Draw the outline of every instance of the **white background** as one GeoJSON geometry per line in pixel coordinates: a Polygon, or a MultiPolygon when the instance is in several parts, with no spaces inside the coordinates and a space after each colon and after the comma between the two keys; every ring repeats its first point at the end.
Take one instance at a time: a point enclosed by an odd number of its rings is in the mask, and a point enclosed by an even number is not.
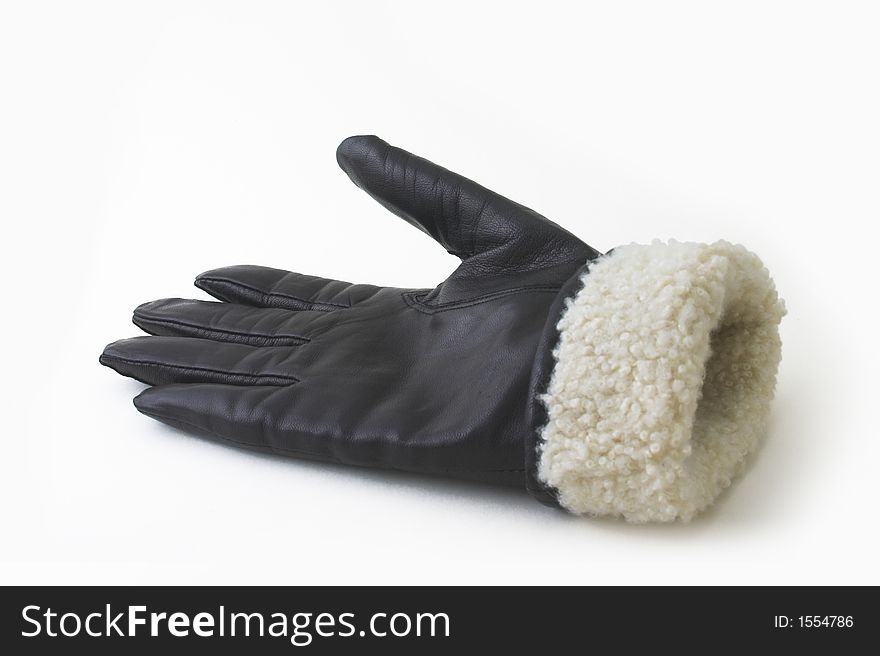
{"type": "Polygon", "coordinates": [[[880,583],[878,564],[878,226],[880,219],[880,32],[876,3],[748,2],[483,3],[434,2],[284,2],[2,3],[0,11],[0,219],[2,223],[2,450],[0,454],[0,580],[4,583],[880,583]],[[790,311],[783,325],[783,358],[769,437],[747,475],[706,515],[689,525],[641,526],[571,517],[540,505],[523,492],[247,454],[185,435],[139,415],[130,400],[143,387],[97,364],[104,343],[137,334],[129,313],[142,301],[169,296],[206,297],[190,283],[204,269],[239,263],[262,264],[359,282],[431,287],[453,270],[455,259],[357,190],[336,166],[333,151],[342,137],[373,132],[541,211],[600,249],[655,238],[741,241],[764,258],[790,311]]]}

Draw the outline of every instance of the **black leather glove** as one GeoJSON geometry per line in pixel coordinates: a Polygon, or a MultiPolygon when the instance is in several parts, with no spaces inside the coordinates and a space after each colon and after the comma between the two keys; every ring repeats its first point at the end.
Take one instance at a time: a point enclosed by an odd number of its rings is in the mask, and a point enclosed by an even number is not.
{"type": "Polygon", "coordinates": [[[164,298],[135,309],[134,323],[151,335],[114,342],[104,349],[100,362],[151,386],[134,399],[140,412],[174,426],[235,445],[303,458],[523,485],[542,500],[578,513],[619,515],[633,521],[688,519],[715,499],[760,440],[772,395],[780,350],[777,326],[784,311],[768,274],[754,254],[726,243],[630,245],[602,255],[553,222],[460,176],[373,137],[350,137],[339,146],[337,161],[355,183],[392,212],[430,235],[463,263],[435,289],[403,289],[342,282],[258,266],[235,266],[201,273],[195,284],[221,302],[164,298]]]}

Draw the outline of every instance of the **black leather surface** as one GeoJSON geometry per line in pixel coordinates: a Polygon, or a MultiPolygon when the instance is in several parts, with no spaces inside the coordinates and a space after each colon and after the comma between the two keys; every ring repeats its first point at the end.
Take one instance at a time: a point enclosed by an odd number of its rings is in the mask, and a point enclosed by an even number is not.
{"type": "Polygon", "coordinates": [[[356,184],[398,216],[426,232],[463,261],[453,274],[434,289],[401,289],[349,283],[256,266],[233,266],[198,275],[196,284],[220,302],[164,299],[137,307],[133,321],[150,335],[108,344],[99,361],[120,373],[152,385],[135,399],[136,408],[155,419],[232,444],[299,457],[524,485],[525,448],[532,443],[532,373],[541,348],[546,348],[546,329],[558,290],[599,253],[547,219],[460,176],[371,136],[345,139],[337,151],[338,162],[356,184]]]}

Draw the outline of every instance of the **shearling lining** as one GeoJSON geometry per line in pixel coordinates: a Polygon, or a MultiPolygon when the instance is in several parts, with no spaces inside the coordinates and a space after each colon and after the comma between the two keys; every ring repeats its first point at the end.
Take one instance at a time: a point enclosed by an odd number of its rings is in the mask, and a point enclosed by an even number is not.
{"type": "Polygon", "coordinates": [[[632,522],[688,520],[712,503],[739,473],[764,432],[780,357],[779,322],[786,311],[765,268],[757,256],[740,246],[721,241],[711,244],[673,242],[623,246],[592,264],[582,278],[583,288],[569,300],[557,326],[560,335],[547,393],[542,396],[549,422],[541,429],[538,446],[538,477],[555,490],[561,505],[573,513],[621,516],[632,522]]]}

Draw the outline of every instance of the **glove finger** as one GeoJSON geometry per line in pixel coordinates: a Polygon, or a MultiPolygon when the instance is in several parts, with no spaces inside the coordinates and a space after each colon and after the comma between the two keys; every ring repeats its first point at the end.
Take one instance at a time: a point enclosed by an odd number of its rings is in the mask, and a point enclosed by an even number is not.
{"type": "Polygon", "coordinates": [[[196,338],[159,336],[155,337],[137,337],[118,341],[108,345],[100,357],[100,362],[121,374],[151,385],[174,383],[212,382],[235,385],[289,385],[299,381],[291,372],[295,370],[298,351],[304,347],[258,347],[196,338]]]}
{"type": "Polygon", "coordinates": [[[196,277],[195,285],[220,300],[260,307],[271,307],[289,310],[310,310],[327,312],[347,308],[375,294],[379,288],[372,285],[359,285],[337,280],[321,278],[268,267],[249,265],[241,265],[221,268],[205,272],[196,277]]]}
{"type": "Polygon", "coordinates": [[[173,426],[220,441],[238,446],[288,455],[324,460],[339,460],[334,451],[332,435],[322,428],[320,422],[307,421],[297,415],[297,410],[307,396],[312,396],[312,406],[320,402],[318,396],[302,390],[305,384],[283,387],[260,385],[247,387],[219,384],[184,384],[160,385],[146,389],[133,400],[137,409],[146,415],[173,426]],[[281,418],[273,416],[273,407],[284,412],[283,428],[272,429],[281,425],[281,418]]]}
{"type": "Polygon", "coordinates": [[[310,341],[308,335],[315,333],[317,323],[328,316],[325,312],[307,310],[294,312],[278,308],[259,308],[235,303],[215,302],[173,298],[158,300],[141,305],[134,310],[133,323],[151,335],[192,337],[257,346],[296,346],[310,341]]]}
{"type": "Polygon", "coordinates": [[[265,413],[257,410],[268,406],[265,401],[274,395],[285,394],[292,388],[267,385],[244,386],[205,383],[201,384],[178,384],[160,385],[146,389],[134,399],[134,404],[140,412],[164,423],[192,432],[205,434],[215,439],[250,448],[261,449],[271,449],[264,426],[265,413]]]}

